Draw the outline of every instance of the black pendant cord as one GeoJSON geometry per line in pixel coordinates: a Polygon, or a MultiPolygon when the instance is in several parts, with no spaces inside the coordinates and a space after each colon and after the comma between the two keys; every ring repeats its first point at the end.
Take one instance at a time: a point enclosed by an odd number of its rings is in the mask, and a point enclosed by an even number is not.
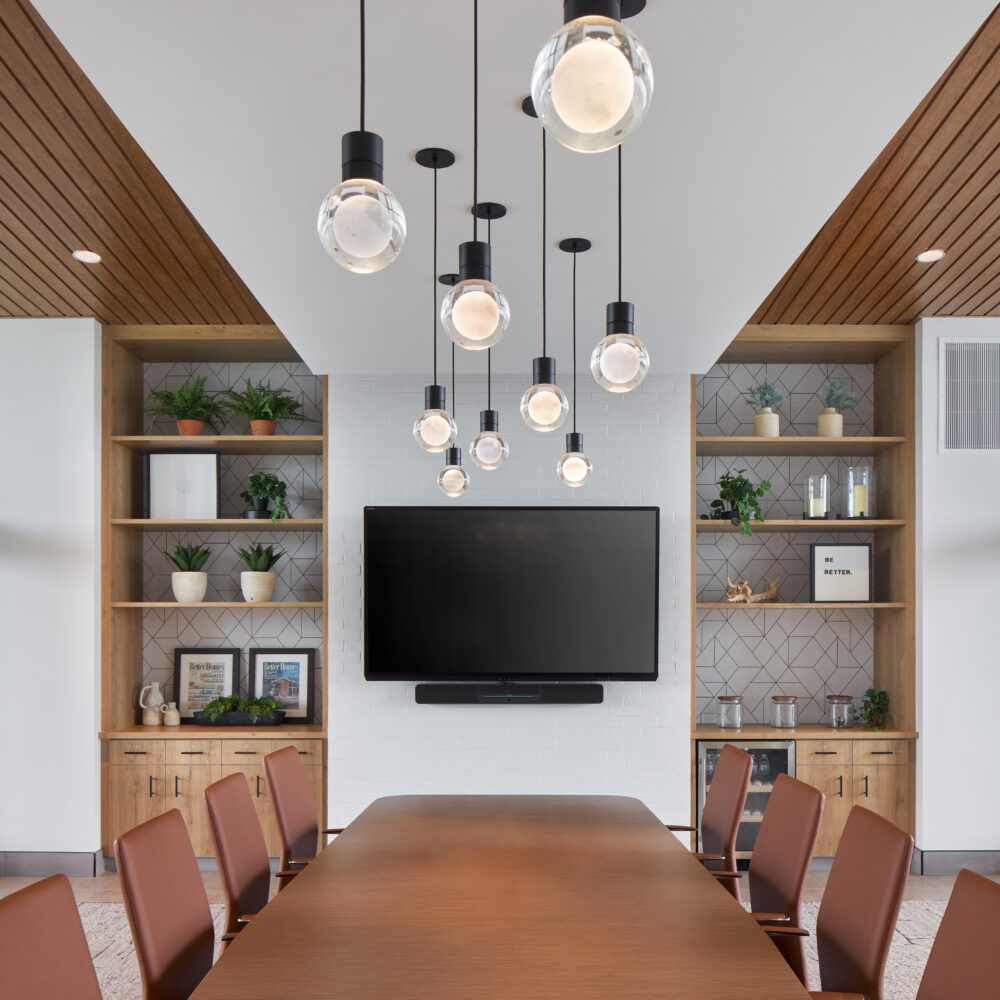
{"type": "Polygon", "coordinates": [[[487,384],[488,395],[487,402],[487,410],[492,410],[491,399],[491,358],[492,348],[487,350],[487,363],[488,361],[487,370],[488,377],[487,384]]]}
{"type": "Polygon", "coordinates": [[[453,340],[451,348],[451,375],[452,407],[451,411],[453,418],[456,411],[455,382],[455,344],[453,340]]]}
{"type": "Polygon", "coordinates": [[[547,292],[546,285],[547,231],[547,167],[546,134],[544,126],[541,130],[542,138],[542,357],[547,356],[546,348],[547,344],[546,313],[547,292]]]}
{"type": "Polygon", "coordinates": [[[474,71],[473,92],[474,100],[473,135],[473,241],[478,241],[478,97],[478,0],[474,0],[474,38],[473,65],[474,71]]]}
{"type": "Polygon", "coordinates": [[[433,354],[433,384],[437,385],[438,369],[437,332],[437,286],[438,264],[437,260],[438,240],[438,168],[435,164],[433,172],[433,262],[432,279],[432,332],[433,354]]]}
{"type": "Polygon", "coordinates": [[[618,190],[617,192],[618,202],[618,301],[622,301],[622,147],[619,143],[618,150],[618,190]]]}
{"type": "Polygon", "coordinates": [[[572,258],[572,328],[573,346],[572,355],[573,377],[573,433],[577,432],[577,361],[576,312],[576,288],[577,266],[577,253],[574,252],[572,258]]]}
{"type": "Polygon", "coordinates": [[[366,77],[365,36],[365,0],[360,0],[360,131],[365,131],[365,85],[366,77]]]}

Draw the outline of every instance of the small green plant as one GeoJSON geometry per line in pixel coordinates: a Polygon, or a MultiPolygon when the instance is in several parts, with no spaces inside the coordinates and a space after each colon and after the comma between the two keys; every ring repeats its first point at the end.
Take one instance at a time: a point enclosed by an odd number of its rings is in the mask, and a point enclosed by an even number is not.
{"type": "Polygon", "coordinates": [[[249,550],[241,548],[238,551],[239,556],[246,564],[250,572],[268,572],[284,554],[283,552],[273,552],[273,544],[265,547],[258,543],[249,546],[249,550]]]}
{"type": "Polygon", "coordinates": [[[887,691],[870,688],[866,691],[860,708],[857,714],[863,728],[875,731],[884,730],[887,726],[889,706],[889,695],[887,691]]]}
{"type": "Polygon", "coordinates": [[[766,479],[756,486],[744,476],[745,469],[739,469],[734,474],[728,473],[723,474],[718,482],[719,490],[719,498],[711,502],[712,513],[708,515],[702,515],[702,519],[721,520],[729,518],[734,525],[739,525],[741,534],[751,536],[750,520],[764,521],[758,499],[772,486],[766,479]]]}
{"type": "Polygon", "coordinates": [[[204,392],[206,377],[198,377],[192,380],[188,380],[176,390],[158,390],[151,393],[153,403],[144,410],[150,417],[151,426],[157,417],[164,416],[177,420],[196,420],[204,422],[211,430],[218,431],[216,420],[224,414],[223,406],[217,401],[217,394],[204,392]]]}
{"type": "Polygon", "coordinates": [[[765,380],[754,387],[747,390],[746,403],[758,410],[766,408],[772,408],[783,402],[786,398],[785,394],[781,391],[775,383],[765,380]]]}
{"type": "Polygon", "coordinates": [[[177,568],[178,572],[200,572],[211,554],[207,546],[184,545],[186,546],[176,545],[173,554],[165,551],[165,555],[177,568]]]}
{"type": "Polygon", "coordinates": [[[244,416],[251,420],[281,420],[304,421],[305,416],[297,412],[303,405],[282,388],[273,388],[268,384],[259,381],[255,386],[247,379],[245,392],[229,389],[224,390],[222,394],[225,398],[225,406],[229,413],[244,416]]]}
{"type": "Polygon", "coordinates": [[[260,499],[274,504],[274,508],[271,514],[271,519],[273,523],[279,518],[286,518],[290,517],[289,509],[287,505],[287,485],[273,473],[255,472],[248,477],[248,488],[240,494],[241,499],[251,504],[254,499],[260,499]]]}
{"type": "Polygon", "coordinates": [[[266,696],[258,698],[249,698],[238,695],[216,698],[208,704],[201,710],[210,721],[215,722],[222,714],[230,712],[245,712],[249,714],[251,723],[256,723],[261,716],[272,716],[279,710],[279,705],[273,698],[266,696]]]}
{"type": "Polygon", "coordinates": [[[842,378],[827,381],[823,388],[817,394],[825,407],[840,410],[852,408],[856,401],[854,394],[843,390],[847,379],[842,378]]]}

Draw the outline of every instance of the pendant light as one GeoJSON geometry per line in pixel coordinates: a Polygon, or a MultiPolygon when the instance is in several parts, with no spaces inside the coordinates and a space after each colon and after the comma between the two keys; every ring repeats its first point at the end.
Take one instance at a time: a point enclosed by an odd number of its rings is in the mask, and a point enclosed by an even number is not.
{"type": "Polygon", "coordinates": [[[441,320],[445,330],[454,343],[467,350],[484,350],[493,346],[503,337],[510,320],[509,304],[501,291],[491,280],[491,253],[489,244],[478,240],[478,98],[478,0],[474,0],[473,37],[473,240],[459,245],[459,281],[444,299],[441,306],[441,320]]]}
{"type": "Polygon", "coordinates": [[[402,207],[393,193],[383,185],[383,141],[380,135],[365,130],[365,0],[360,0],[360,129],[342,135],[342,182],[331,190],[321,205],[317,222],[319,237],[326,252],[345,269],[357,273],[371,273],[381,270],[393,261],[402,247],[406,234],[406,222],[402,207]]]}
{"type": "MultiPolygon", "coordinates": [[[[469,473],[461,465],[461,449],[450,445],[445,452],[445,465],[438,474],[437,483],[440,490],[447,496],[451,498],[461,497],[467,490],[470,483],[469,473]]],[[[455,404],[455,347],[453,343],[451,351],[452,393],[453,407],[455,404]]]]}
{"type": "Polygon", "coordinates": [[[566,452],[557,464],[557,475],[563,484],[570,487],[578,487],[584,485],[590,478],[592,471],[592,464],[589,458],[583,451],[582,434],[578,433],[576,419],[578,394],[576,378],[577,363],[576,358],[576,285],[577,255],[590,249],[592,242],[583,238],[572,238],[562,240],[559,245],[560,249],[572,255],[572,283],[573,399],[573,431],[566,434],[566,452]]]}
{"type": "Polygon", "coordinates": [[[432,147],[419,150],[414,156],[418,164],[433,170],[433,251],[432,274],[432,312],[433,384],[424,388],[424,410],[413,424],[413,435],[420,447],[429,452],[438,453],[453,445],[457,436],[457,427],[453,418],[447,411],[445,387],[437,384],[437,331],[438,313],[437,292],[438,170],[453,165],[455,158],[450,150],[432,147]]]}
{"type": "Polygon", "coordinates": [[[621,19],[639,13],[645,6],[645,0],[563,0],[564,26],[552,36],[536,58],[532,76],[531,91],[534,104],[544,126],[564,147],[583,152],[603,151],[621,143],[638,128],[647,114],[653,93],[653,71],[648,55],[634,33],[621,23],[621,19]]]}
{"type": "Polygon", "coordinates": [[[634,303],[622,301],[622,188],[621,145],[618,150],[618,301],[608,303],[606,309],[606,336],[595,346],[590,363],[591,373],[599,385],[611,392],[620,393],[631,391],[643,381],[649,369],[650,357],[644,343],[634,335],[634,303]]]}
{"type": "MultiPolygon", "coordinates": [[[[492,471],[500,468],[507,459],[509,452],[509,444],[499,432],[499,413],[492,408],[491,393],[492,347],[487,352],[487,409],[480,411],[480,432],[473,440],[470,447],[470,455],[477,466],[486,471],[492,471]]],[[[491,246],[491,224],[493,219],[505,217],[506,206],[493,202],[485,202],[474,206],[473,210],[479,217],[487,220],[487,243],[491,246]]]]}
{"type": "MultiPolygon", "coordinates": [[[[569,407],[565,393],[556,385],[556,368],[555,359],[546,355],[547,342],[546,317],[547,290],[546,285],[547,237],[547,177],[546,132],[542,129],[542,355],[533,359],[533,384],[523,395],[520,406],[521,415],[528,427],[541,432],[550,432],[558,429],[566,419],[569,407]]],[[[522,106],[525,113],[534,116],[531,100],[527,99],[522,106]]]]}

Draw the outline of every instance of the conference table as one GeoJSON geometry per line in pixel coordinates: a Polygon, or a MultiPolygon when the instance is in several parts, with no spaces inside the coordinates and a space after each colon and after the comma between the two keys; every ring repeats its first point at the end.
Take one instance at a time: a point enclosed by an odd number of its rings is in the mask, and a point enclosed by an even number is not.
{"type": "Polygon", "coordinates": [[[808,994],[756,922],[638,799],[613,796],[404,796],[379,798],[257,915],[226,950],[193,995],[193,1000],[368,1000],[554,1000],[600,1000],[684,998],[703,1000],[803,1000],[808,994]]]}

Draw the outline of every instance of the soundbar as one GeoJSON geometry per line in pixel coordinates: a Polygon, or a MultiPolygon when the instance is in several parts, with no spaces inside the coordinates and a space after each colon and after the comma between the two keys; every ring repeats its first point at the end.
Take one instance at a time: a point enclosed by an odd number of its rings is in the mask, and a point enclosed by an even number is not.
{"type": "Polygon", "coordinates": [[[419,704],[602,704],[604,691],[602,684],[578,683],[550,684],[497,684],[493,685],[471,684],[419,683],[415,689],[415,702],[419,704]]]}

